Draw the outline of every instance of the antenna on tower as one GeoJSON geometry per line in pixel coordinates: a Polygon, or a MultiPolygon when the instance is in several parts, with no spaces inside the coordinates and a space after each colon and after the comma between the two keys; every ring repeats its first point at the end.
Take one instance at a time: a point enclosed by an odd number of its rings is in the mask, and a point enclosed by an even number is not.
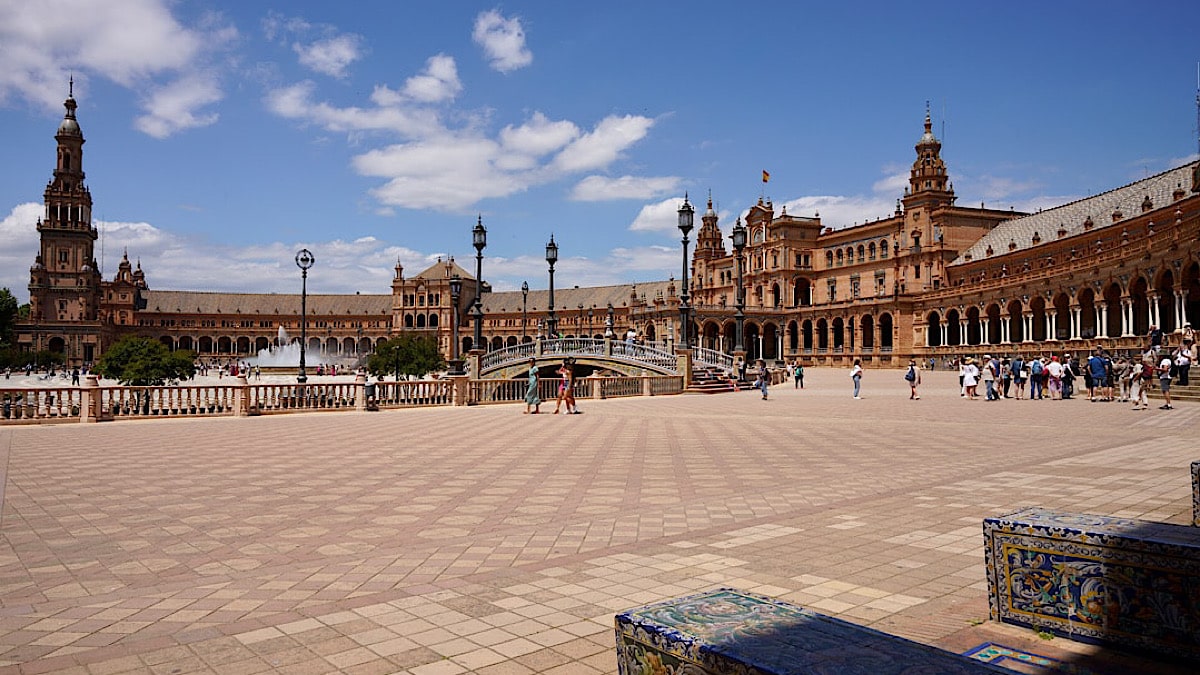
{"type": "Polygon", "coordinates": [[[944,99],[943,101],[943,112],[941,120],[941,139],[944,145],[946,141],[945,129],[946,119],[946,104],[944,99]]]}
{"type": "Polygon", "coordinates": [[[1197,114],[1197,149],[1199,155],[1200,153],[1200,62],[1197,62],[1197,92],[1196,96],[1197,114]]]}

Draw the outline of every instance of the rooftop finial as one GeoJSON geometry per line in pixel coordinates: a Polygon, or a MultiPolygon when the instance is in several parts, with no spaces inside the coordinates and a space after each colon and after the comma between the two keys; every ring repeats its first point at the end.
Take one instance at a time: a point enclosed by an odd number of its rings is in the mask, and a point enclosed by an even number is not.
{"type": "Polygon", "coordinates": [[[73,73],[69,78],[69,97],[73,97],[73,73]]]}

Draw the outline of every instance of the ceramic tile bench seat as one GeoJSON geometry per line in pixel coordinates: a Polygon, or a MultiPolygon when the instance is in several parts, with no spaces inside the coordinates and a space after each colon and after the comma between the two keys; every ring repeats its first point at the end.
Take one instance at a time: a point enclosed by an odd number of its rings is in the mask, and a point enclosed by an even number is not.
{"type": "Polygon", "coordinates": [[[744,675],[790,675],[804,673],[825,673],[882,675],[918,672],[929,675],[1012,673],[1011,671],[824,615],[788,603],[733,589],[720,589],[628,610],[616,616],[616,637],[619,674],[676,673],[690,675],[715,675],[725,673],[744,675]]]}
{"type": "Polygon", "coordinates": [[[1081,641],[1124,646],[1189,659],[1200,658],[1200,527],[1064,512],[1034,507],[984,521],[985,551],[991,619],[1048,631],[1081,641]]]}
{"type": "Polygon", "coordinates": [[[1192,502],[1193,500],[1193,525],[1200,528],[1200,461],[1191,462],[1192,502]]]}

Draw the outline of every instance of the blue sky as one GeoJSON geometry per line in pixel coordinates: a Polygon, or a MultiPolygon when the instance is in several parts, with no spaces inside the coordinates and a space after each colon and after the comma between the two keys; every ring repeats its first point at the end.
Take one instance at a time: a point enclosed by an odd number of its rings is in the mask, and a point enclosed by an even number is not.
{"type": "Polygon", "coordinates": [[[928,101],[960,204],[1036,210],[1115,187],[1195,158],[1199,2],[839,3],[618,2],[408,3],[379,0],[342,3],[137,0],[0,0],[0,283],[25,300],[43,189],[52,172],[57,127],[69,76],[73,74],[95,223],[103,233],[102,269],[110,279],[124,249],[140,261],[152,288],[295,293],[299,284],[293,253],[306,246],[318,259],[308,281],[311,292],[387,293],[396,259],[412,274],[446,254],[474,269],[470,231],[480,213],[489,232],[483,275],[499,290],[547,285],[544,246],[552,232],[560,245],[557,286],[660,280],[679,273],[681,253],[675,213],[686,190],[700,211],[711,189],[724,232],[762,194],[797,215],[820,213],[826,225],[840,227],[889,214],[903,189],[928,101]]]}

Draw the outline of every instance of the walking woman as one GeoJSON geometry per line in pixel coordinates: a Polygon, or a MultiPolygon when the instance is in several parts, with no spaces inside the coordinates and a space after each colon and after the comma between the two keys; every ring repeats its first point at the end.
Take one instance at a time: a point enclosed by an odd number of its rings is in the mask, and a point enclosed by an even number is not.
{"type": "Polygon", "coordinates": [[[910,359],[908,367],[904,377],[910,387],[910,400],[919,400],[918,387],[921,383],[921,375],[920,370],[915,360],[910,359]]]}
{"type": "Polygon", "coordinates": [[[538,370],[535,359],[531,358],[529,361],[528,385],[525,400],[526,405],[524,414],[538,414],[541,401],[538,394],[538,370]]]}
{"type": "Polygon", "coordinates": [[[853,399],[860,399],[860,386],[863,373],[863,370],[860,359],[855,359],[852,366],[851,375],[853,382],[854,389],[853,394],[853,399]]]}

